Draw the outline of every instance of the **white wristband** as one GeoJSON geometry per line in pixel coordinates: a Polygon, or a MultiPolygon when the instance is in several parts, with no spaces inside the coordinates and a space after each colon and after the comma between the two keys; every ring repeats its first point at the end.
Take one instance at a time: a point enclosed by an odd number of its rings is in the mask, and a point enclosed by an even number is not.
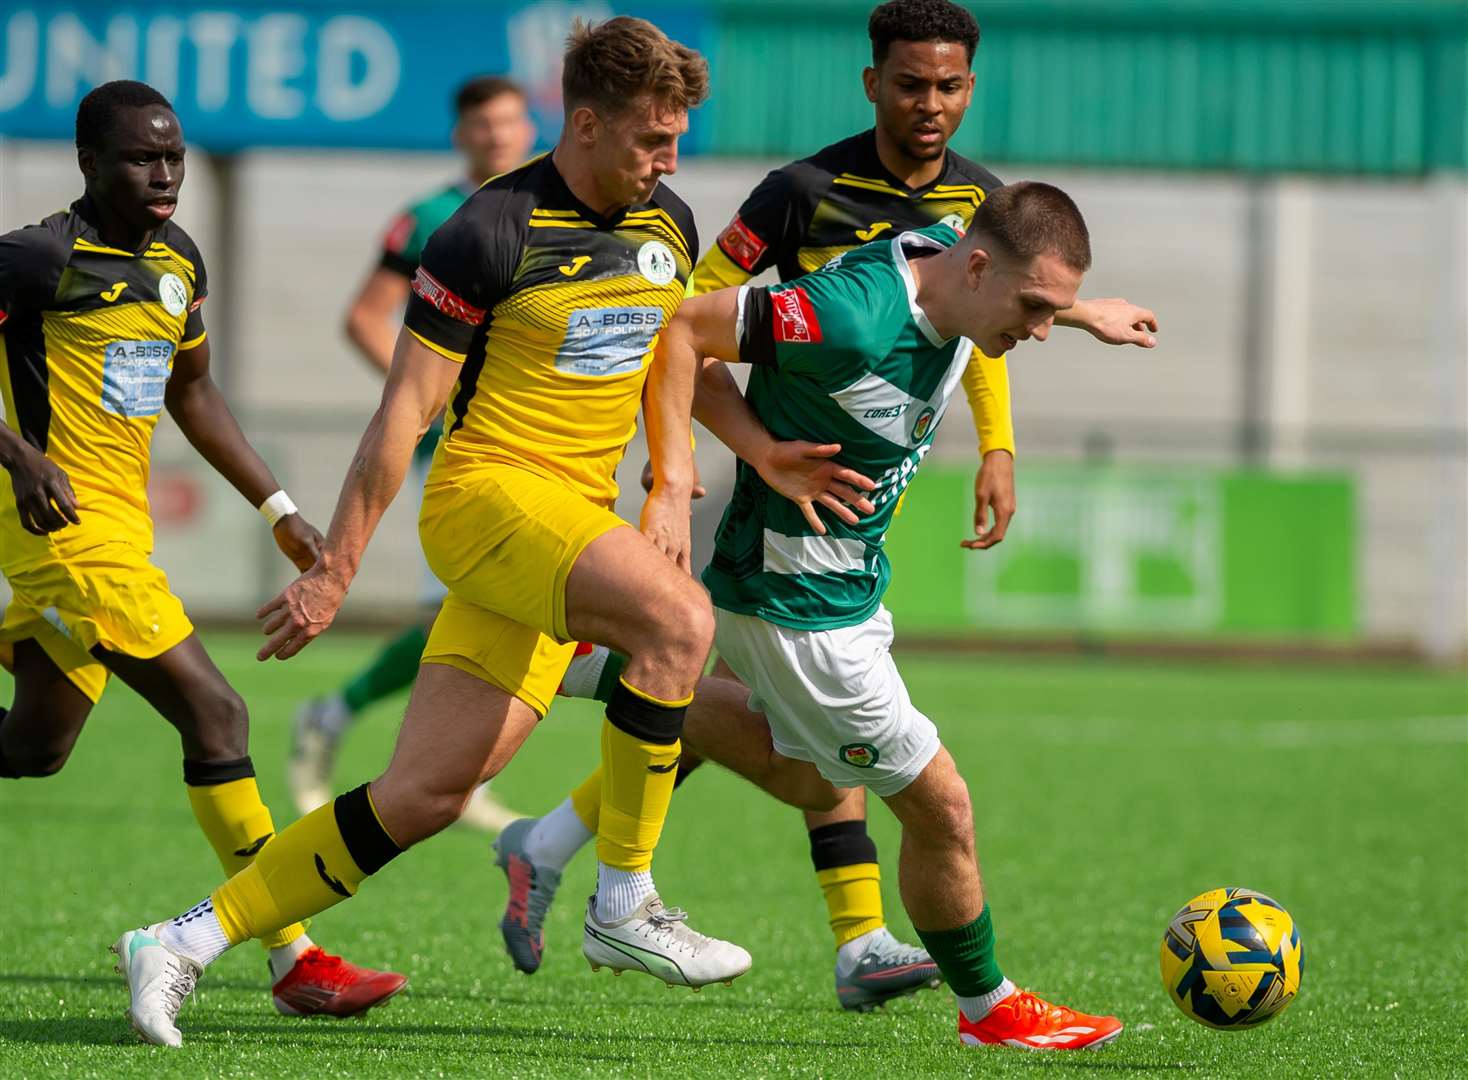
{"type": "Polygon", "coordinates": [[[284,490],[279,490],[267,498],[257,509],[272,528],[284,517],[298,512],[298,508],[284,490]]]}

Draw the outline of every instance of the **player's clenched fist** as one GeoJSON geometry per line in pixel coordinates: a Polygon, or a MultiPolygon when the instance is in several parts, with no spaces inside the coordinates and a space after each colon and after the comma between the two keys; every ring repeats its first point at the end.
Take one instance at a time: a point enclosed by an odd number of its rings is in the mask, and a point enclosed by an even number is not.
{"type": "Polygon", "coordinates": [[[262,631],[269,639],[257,653],[257,659],[263,661],[273,657],[284,660],[295,655],[331,624],[345,599],[347,587],[318,562],[257,611],[257,619],[262,620],[262,631]]]}

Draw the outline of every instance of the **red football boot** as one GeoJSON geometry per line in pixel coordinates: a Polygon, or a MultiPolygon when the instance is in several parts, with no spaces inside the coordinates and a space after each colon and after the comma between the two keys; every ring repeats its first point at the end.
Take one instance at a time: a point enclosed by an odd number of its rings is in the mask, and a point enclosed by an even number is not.
{"type": "Polygon", "coordinates": [[[1111,1041],[1122,1032],[1122,1023],[1114,1017],[1090,1015],[1052,1004],[1027,991],[1017,990],[1000,1002],[979,1022],[970,1022],[960,1010],[958,1028],[961,1042],[967,1045],[1004,1045],[1026,1050],[1049,1050],[1095,1048],[1111,1041]]]}
{"type": "Polygon", "coordinates": [[[383,1004],[404,988],[408,980],[401,974],[364,968],[327,953],[318,946],[312,946],[299,956],[290,971],[273,986],[274,1005],[281,1014],[300,1016],[326,1015],[340,1017],[356,1016],[375,1006],[383,1004]]]}

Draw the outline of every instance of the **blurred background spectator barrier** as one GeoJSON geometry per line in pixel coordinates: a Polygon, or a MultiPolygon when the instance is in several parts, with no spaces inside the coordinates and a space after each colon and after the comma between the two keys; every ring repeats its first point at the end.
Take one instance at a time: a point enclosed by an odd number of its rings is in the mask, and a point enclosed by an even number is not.
{"type": "MultiPolygon", "coordinates": [[[[1069,330],[1013,354],[1020,511],[1007,542],[986,555],[957,551],[969,511],[973,434],[958,404],[894,531],[894,605],[905,634],[1084,634],[1090,638],[1321,641],[1462,660],[1468,640],[1468,5],[1459,0],[991,0],[971,5],[983,27],[974,104],[953,146],[1008,179],[1045,178],[1073,192],[1088,216],[1097,255],[1088,295],[1125,295],[1156,309],[1164,328],[1154,353],[1107,351],[1069,330]]],[[[379,384],[341,341],[341,317],[392,215],[427,186],[454,178],[457,165],[447,151],[451,90],[468,74],[504,70],[528,87],[545,146],[559,131],[558,53],[570,18],[612,14],[604,3],[176,3],[165,8],[21,0],[0,8],[0,227],[13,228],[59,208],[81,191],[69,138],[76,104],[91,85],[112,77],[143,77],[171,95],[194,149],[178,219],[199,241],[211,270],[208,315],[221,382],[298,501],[323,526],[379,384]]],[[[674,188],[694,207],[706,245],[768,168],[871,124],[858,73],[867,59],[864,1],[628,5],[710,56],[715,92],[695,118],[674,188]]],[[[287,577],[258,522],[165,425],[160,429],[153,489],[161,562],[197,616],[239,619],[287,577]]],[[[346,615],[391,618],[414,603],[412,508],[406,499],[387,517],[346,615]]],[[[729,457],[707,438],[699,453],[712,492],[697,521],[703,553],[729,483],[729,457]]]]}

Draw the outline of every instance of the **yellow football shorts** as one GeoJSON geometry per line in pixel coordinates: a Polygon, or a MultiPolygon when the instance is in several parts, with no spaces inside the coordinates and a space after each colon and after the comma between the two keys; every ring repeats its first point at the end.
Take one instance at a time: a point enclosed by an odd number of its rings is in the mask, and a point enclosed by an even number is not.
{"type": "Polygon", "coordinates": [[[100,545],[84,552],[6,575],[14,593],[0,624],[0,640],[11,642],[34,638],[57,667],[94,703],[100,699],[110,674],[90,651],[95,645],[142,660],[156,657],[189,638],[194,629],[179,599],[171,592],[165,574],[150,562],[146,552],[130,544],[119,542],[100,545]]]}
{"type": "Polygon", "coordinates": [[[590,543],[610,530],[627,525],[608,508],[585,498],[562,483],[513,466],[488,464],[468,470],[455,469],[453,476],[425,487],[420,518],[420,538],[429,567],[449,591],[430,633],[422,662],[447,664],[475,676],[526,702],[542,716],[547,712],[575,648],[566,625],[565,586],[573,564],[590,543]]]}

